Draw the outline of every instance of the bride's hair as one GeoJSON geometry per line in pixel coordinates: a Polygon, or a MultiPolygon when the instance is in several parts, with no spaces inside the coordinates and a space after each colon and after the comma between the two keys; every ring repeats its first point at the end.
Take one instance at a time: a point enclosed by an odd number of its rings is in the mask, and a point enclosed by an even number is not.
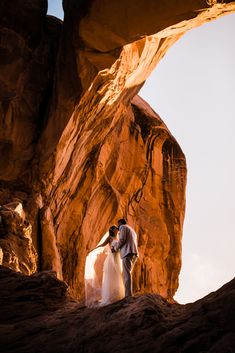
{"type": "Polygon", "coordinates": [[[114,230],[117,229],[119,229],[114,225],[110,227],[109,230],[109,236],[114,237],[115,235],[114,230]]]}

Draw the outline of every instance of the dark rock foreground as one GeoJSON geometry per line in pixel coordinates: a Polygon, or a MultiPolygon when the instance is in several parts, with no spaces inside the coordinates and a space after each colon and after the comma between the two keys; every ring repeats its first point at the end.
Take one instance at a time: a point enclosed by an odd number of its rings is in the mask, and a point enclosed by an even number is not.
{"type": "Polygon", "coordinates": [[[110,352],[114,353],[123,352],[197,353],[235,353],[235,279],[225,285],[217,291],[212,293],[196,302],[185,305],[175,304],[170,304],[160,296],[156,294],[138,295],[98,309],[90,309],[70,297],[65,283],[60,281],[49,272],[43,272],[27,276],[1,266],[0,271],[1,314],[0,325],[0,352],[8,353],[40,353],[66,353],[79,352],[100,353],[110,352]]]}

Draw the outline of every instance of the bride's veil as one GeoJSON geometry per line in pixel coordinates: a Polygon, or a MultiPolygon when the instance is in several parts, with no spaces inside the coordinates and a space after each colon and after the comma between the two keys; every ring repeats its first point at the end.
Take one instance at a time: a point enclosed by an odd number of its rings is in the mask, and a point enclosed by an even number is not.
{"type": "MultiPolygon", "coordinates": [[[[86,258],[85,269],[85,300],[87,307],[91,307],[99,305],[99,301],[101,300],[102,290],[103,266],[105,260],[107,256],[109,248],[109,244],[104,247],[101,247],[92,251],[88,254],[86,258]]],[[[100,241],[97,246],[103,243],[109,234],[107,231],[100,241]]]]}

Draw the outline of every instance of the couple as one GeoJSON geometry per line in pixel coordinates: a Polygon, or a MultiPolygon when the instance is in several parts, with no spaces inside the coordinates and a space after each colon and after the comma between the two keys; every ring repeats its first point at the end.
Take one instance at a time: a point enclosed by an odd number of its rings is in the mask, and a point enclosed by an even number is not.
{"type": "Polygon", "coordinates": [[[88,256],[87,260],[91,260],[86,265],[85,279],[86,289],[86,302],[88,306],[105,305],[112,303],[121,299],[126,296],[132,295],[132,280],[131,273],[138,255],[137,240],[137,236],[134,230],[126,223],[125,219],[120,219],[118,222],[118,227],[114,226],[110,227],[108,236],[106,236],[104,241],[102,239],[98,246],[90,252],[91,256],[94,255],[93,260],[88,256]],[[90,279],[88,274],[88,273],[90,273],[90,279]]]}

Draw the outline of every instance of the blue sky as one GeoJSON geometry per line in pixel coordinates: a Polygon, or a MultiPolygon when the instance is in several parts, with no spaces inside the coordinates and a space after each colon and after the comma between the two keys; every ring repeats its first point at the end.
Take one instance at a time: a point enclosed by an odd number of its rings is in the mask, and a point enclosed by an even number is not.
{"type": "Polygon", "coordinates": [[[62,4],[62,0],[48,0],[48,14],[50,14],[59,18],[63,19],[63,13],[62,4]]]}
{"type": "MultiPolygon", "coordinates": [[[[234,251],[235,247],[235,168],[234,164],[235,142],[234,136],[235,132],[235,42],[234,38],[235,28],[235,13],[216,20],[188,32],[175,44],[170,49],[146,82],[140,94],[162,118],[181,146],[186,156],[188,169],[187,198],[187,205],[183,241],[183,264],[180,279],[180,286],[175,298],[182,303],[193,301],[198,299],[221,286],[234,277],[235,261],[234,251]]],[[[61,2],[57,0],[49,0],[48,12],[58,17],[63,18],[61,2]]]]}

